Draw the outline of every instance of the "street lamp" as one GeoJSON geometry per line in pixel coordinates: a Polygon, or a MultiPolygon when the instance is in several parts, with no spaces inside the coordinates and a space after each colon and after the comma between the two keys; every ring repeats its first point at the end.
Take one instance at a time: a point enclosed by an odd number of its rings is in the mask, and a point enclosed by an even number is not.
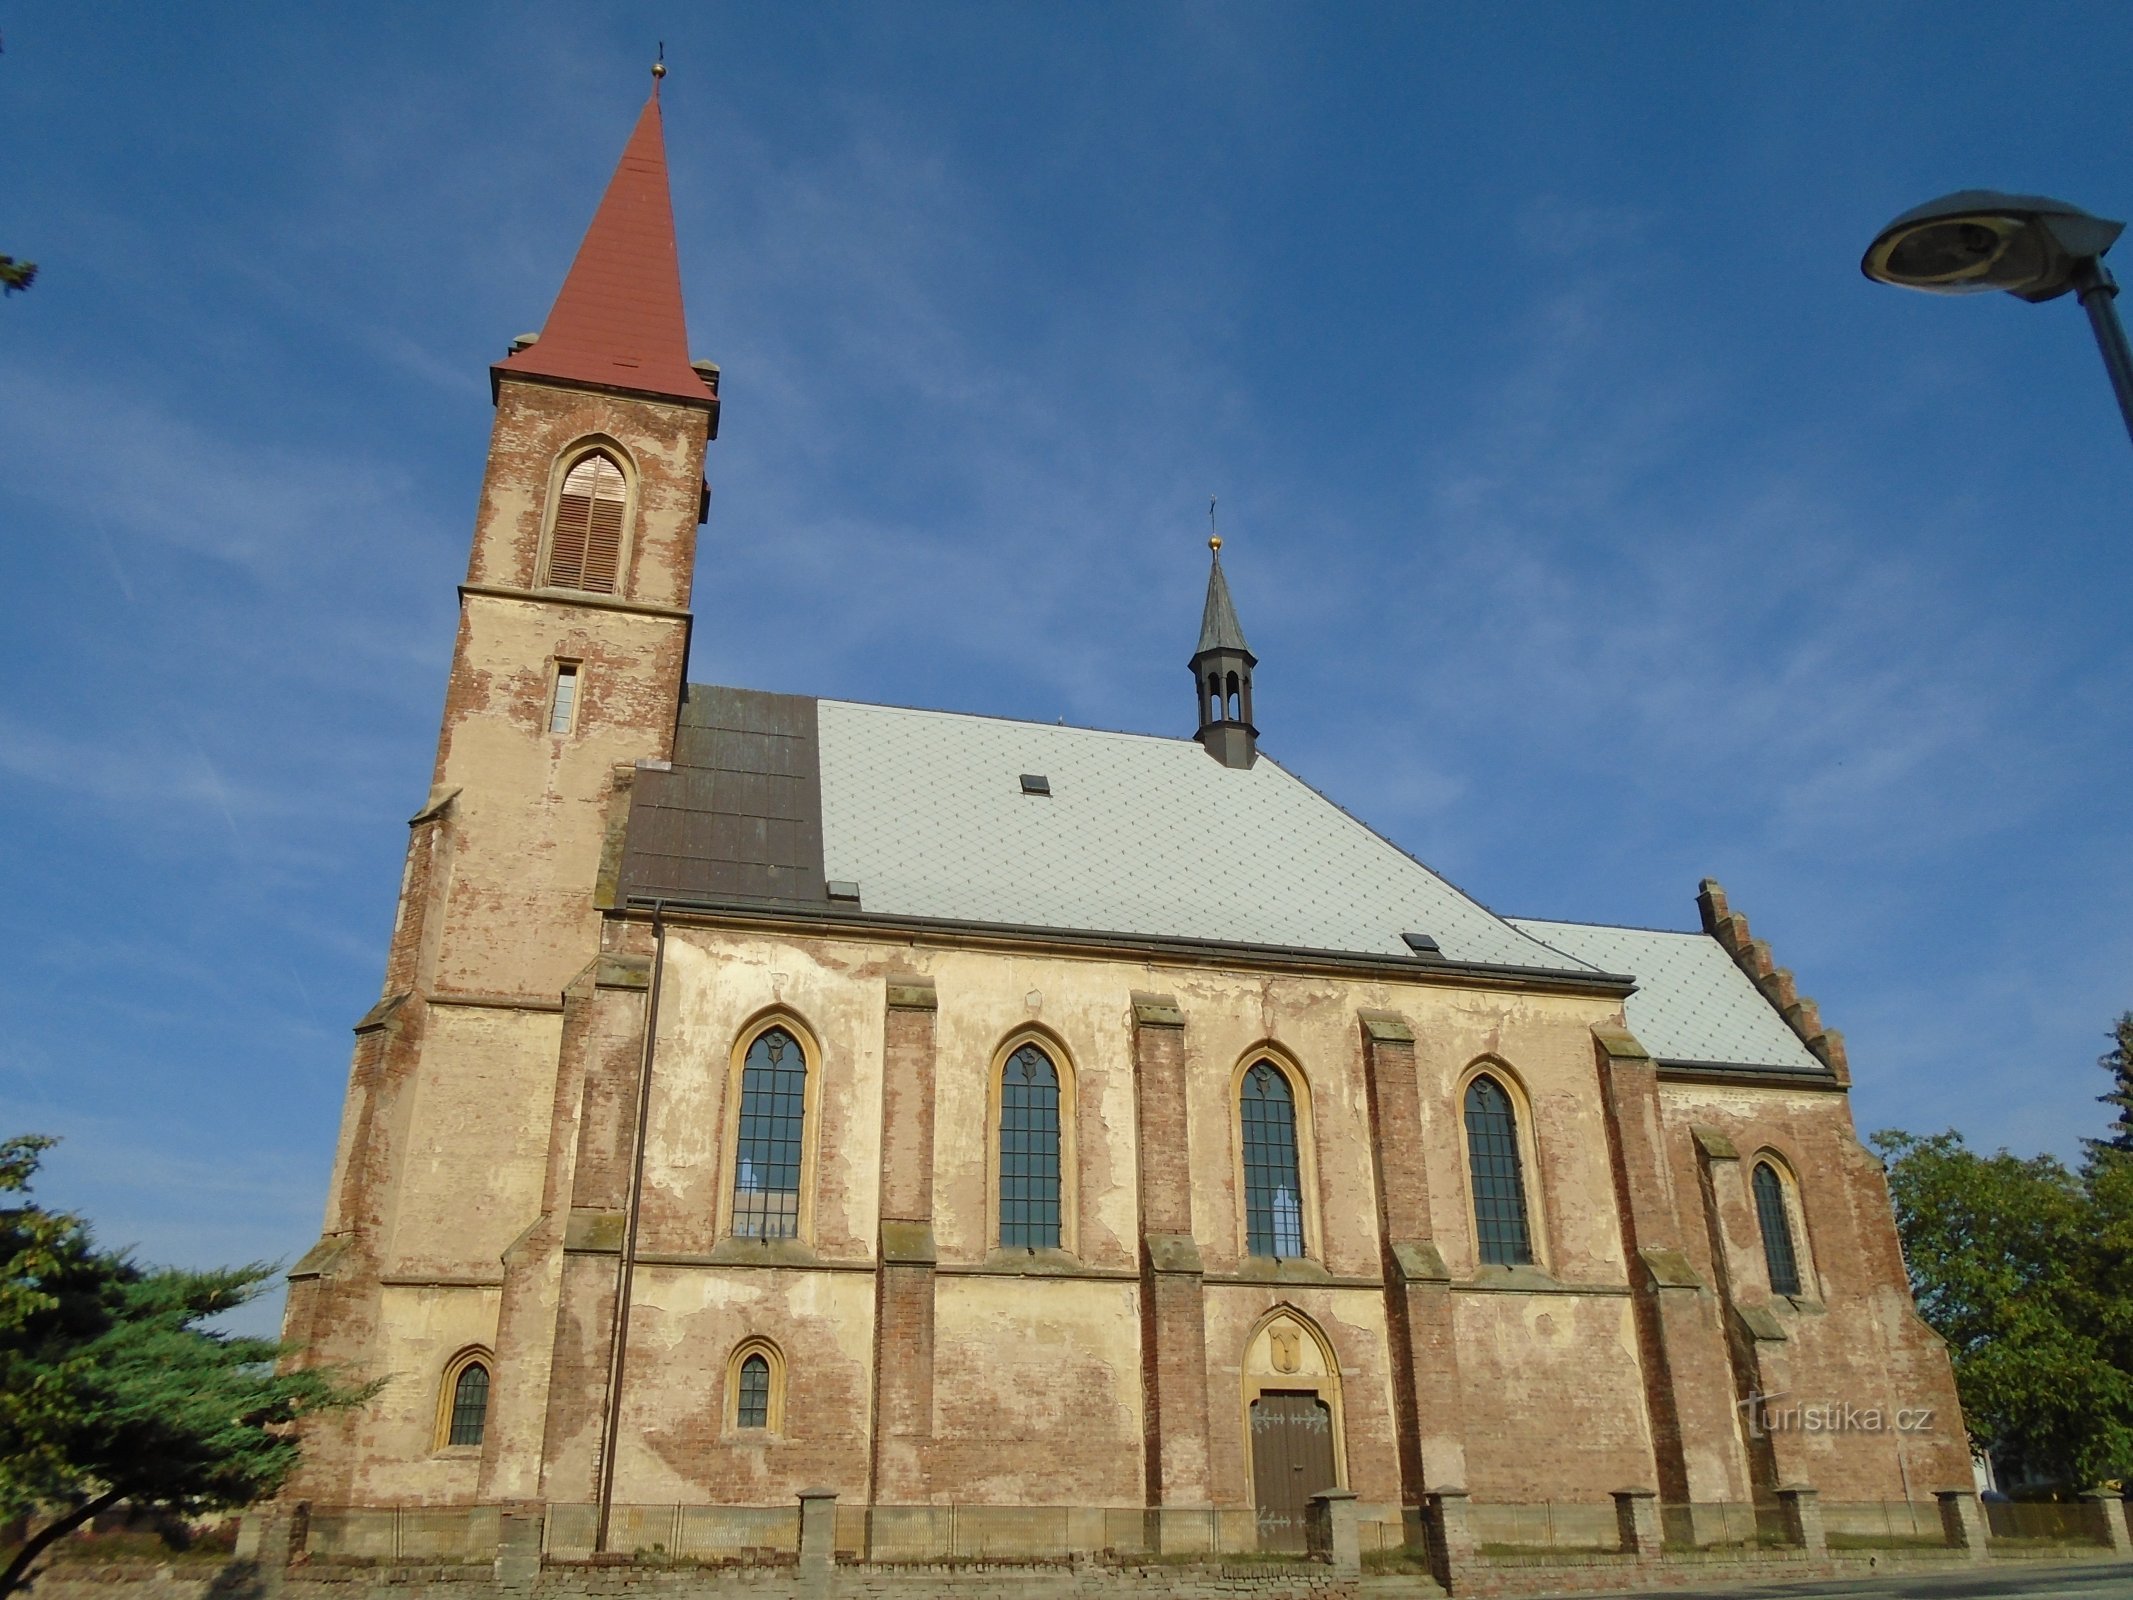
{"type": "Polygon", "coordinates": [[[2113,303],[2118,287],[2101,259],[2125,228],[2123,223],[2098,217],[2067,203],[2043,197],[1965,189],[1902,213],[1882,230],[1862,258],[1861,271],[1876,281],[1943,295],[2002,291],[2039,303],[2073,290],[2087,313],[2129,433],[2133,436],[2133,354],[2113,303]]]}

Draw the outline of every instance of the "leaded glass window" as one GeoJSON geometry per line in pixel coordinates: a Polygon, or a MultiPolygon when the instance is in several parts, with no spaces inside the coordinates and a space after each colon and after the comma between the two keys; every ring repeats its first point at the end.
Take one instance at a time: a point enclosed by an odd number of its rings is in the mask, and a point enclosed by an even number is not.
{"type": "Polygon", "coordinates": [[[478,1361],[467,1363],[458,1373],[454,1387],[447,1442],[452,1446],[483,1444],[490,1377],[487,1367],[478,1361]]]}
{"type": "Polygon", "coordinates": [[[1000,1108],[1000,1242],[1003,1248],[1055,1249],[1061,1246],[1061,1156],[1060,1089],[1057,1069],[1045,1053],[1032,1043],[1016,1049],[1003,1067],[1000,1108]]]}
{"type": "Polygon", "coordinates": [[[1803,1292],[1783,1183],[1771,1165],[1766,1162],[1756,1164],[1751,1180],[1771,1288],[1776,1294],[1797,1295],[1803,1292]]]}
{"type": "Polygon", "coordinates": [[[737,1427],[745,1429],[762,1429],[768,1427],[771,1369],[765,1356],[756,1352],[745,1357],[740,1366],[736,1418],[737,1427]]]}
{"type": "Polygon", "coordinates": [[[1533,1261],[1520,1153],[1513,1105],[1506,1090],[1489,1076],[1475,1078],[1466,1095],[1465,1117],[1480,1259],[1486,1265],[1527,1265],[1533,1261]]]}
{"type": "Polygon", "coordinates": [[[1245,1073],[1240,1097],[1248,1252],[1258,1257],[1297,1258],[1305,1254],[1294,1095],[1286,1076],[1270,1062],[1260,1060],[1245,1073]]]}
{"type": "Polygon", "coordinates": [[[798,1041],[782,1029],[772,1028],[757,1037],[747,1052],[742,1079],[733,1210],[733,1230],[736,1236],[766,1239],[798,1236],[801,1161],[804,1131],[806,1060],[798,1041]]]}

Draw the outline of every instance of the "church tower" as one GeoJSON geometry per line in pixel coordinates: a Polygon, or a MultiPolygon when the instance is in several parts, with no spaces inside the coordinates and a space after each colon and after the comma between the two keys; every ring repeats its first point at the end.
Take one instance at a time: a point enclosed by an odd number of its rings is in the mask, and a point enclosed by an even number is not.
{"type": "MultiPolygon", "coordinates": [[[[491,371],[495,413],[430,790],[415,816],[381,998],[360,1023],[323,1239],[293,1270],[286,1332],[318,1360],[389,1374],[431,1354],[404,1348],[400,1329],[424,1325],[469,1353],[493,1348],[500,1314],[497,1265],[545,1202],[565,992],[601,952],[602,910],[636,769],[670,759],[688,652],[695,535],[709,504],[703,458],[718,421],[717,367],[689,357],[655,71],[648,98],[541,332],[520,336],[491,371]]],[[[352,1430],[337,1442],[315,1440],[305,1466],[307,1492],[329,1499],[361,1498],[368,1441],[352,1430]]]]}
{"type": "Polygon", "coordinates": [[[1208,753],[1227,767],[1247,770],[1256,760],[1256,728],[1253,722],[1252,673],[1257,659],[1248,649],[1220,562],[1221,536],[1213,534],[1209,539],[1212,561],[1198,645],[1189,665],[1194,675],[1199,709],[1199,726],[1195,736],[1208,753]]]}

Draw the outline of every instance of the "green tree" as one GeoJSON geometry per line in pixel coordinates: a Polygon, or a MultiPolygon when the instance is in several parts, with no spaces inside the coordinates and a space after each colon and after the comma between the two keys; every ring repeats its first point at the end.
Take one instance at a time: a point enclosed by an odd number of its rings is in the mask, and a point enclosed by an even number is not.
{"type": "Polygon", "coordinates": [[[2098,1065],[2113,1076],[2113,1086],[2110,1092],[2098,1097],[2100,1102],[2117,1108],[2109,1139],[2084,1141],[2093,1162],[2107,1153],[2124,1155],[2133,1154],[2133,1011],[2127,1011],[2117,1020],[2112,1029],[2113,1048],[2098,1058],[2098,1065]]]}
{"type": "Polygon", "coordinates": [[[1968,1426],[2006,1462],[2075,1487],[2133,1474],[2133,1370],[2127,1366],[2129,1318],[2124,1241],[2133,1230],[2133,1160],[2073,1171],[2051,1156],[1979,1155],[1952,1132],[1923,1137],[1887,1130],[1872,1139],[1889,1165],[1890,1190],[1921,1315],[1948,1341],[1968,1426]]]}
{"type": "MultiPolygon", "coordinates": [[[[211,1271],[143,1268],[122,1253],[100,1251],[81,1219],[24,1201],[0,1209],[0,1517],[56,1508],[62,1514],[25,1543],[0,1575],[0,1598],[14,1590],[50,1543],[121,1500],[181,1514],[242,1506],[276,1490],[297,1463],[298,1446],[288,1425],[310,1413],[359,1403],[373,1392],[328,1369],[276,1370],[285,1348],[272,1341],[233,1335],[202,1324],[264,1292],[274,1269],[261,1264],[211,1271]]],[[[25,1137],[0,1143],[0,1196],[25,1195],[49,1138],[25,1137]]]]}
{"type": "Polygon", "coordinates": [[[39,271],[36,262],[19,260],[9,255],[0,254],[0,297],[30,289],[39,271]]]}

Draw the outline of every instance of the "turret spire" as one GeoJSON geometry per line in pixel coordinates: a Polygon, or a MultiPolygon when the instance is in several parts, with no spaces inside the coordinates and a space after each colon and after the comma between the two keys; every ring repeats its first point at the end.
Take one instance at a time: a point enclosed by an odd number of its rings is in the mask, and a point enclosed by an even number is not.
{"type": "Polygon", "coordinates": [[[1222,537],[1217,533],[1210,535],[1211,567],[1198,644],[1190,664],[1195,681],[1200,723],[1196,737],[1210,755],[1231,768],[1248,769],[1256,758],[1256,736],[1252,708],[1252,673],[1257,661],[1247,646],[1221,564],[1222,537]]]}
{"type": "Polygon", "coordinates": [[[498,364],[498,372],[578,382],[654,396],[716,405],[716,391],[690,363],[659,101],[659,75],[540,335],[498,364]]]}

